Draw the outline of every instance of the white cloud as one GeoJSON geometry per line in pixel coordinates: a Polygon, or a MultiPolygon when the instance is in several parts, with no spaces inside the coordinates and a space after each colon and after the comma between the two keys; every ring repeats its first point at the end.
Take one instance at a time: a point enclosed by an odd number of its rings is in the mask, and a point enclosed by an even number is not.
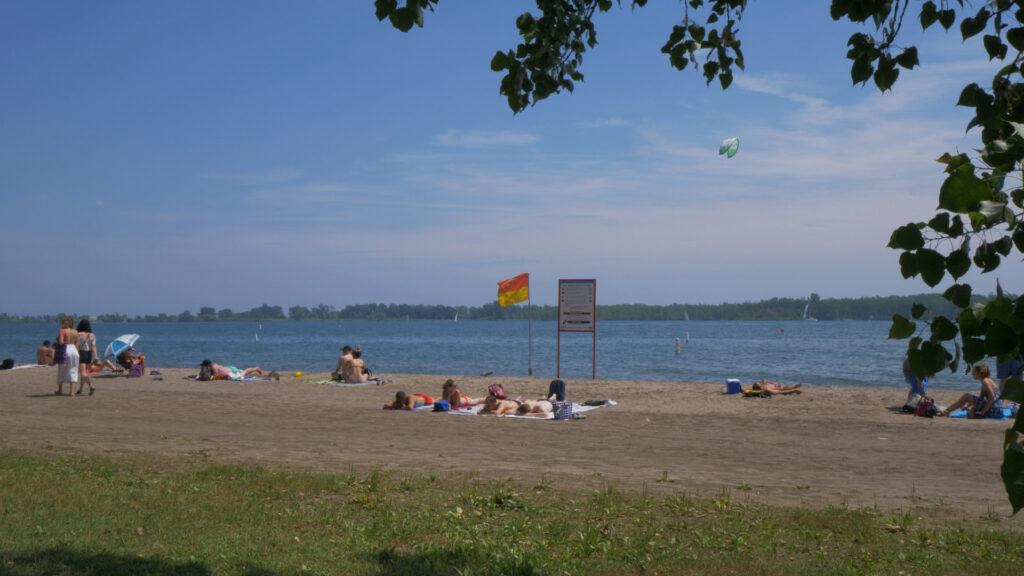
{"type": "Polygon", "coordinates": [[[538,138],[531,134],[511,130],[492,132],[448,130],[434,138],[435,142],[439,146],[462,148],[484,148],[508,146],[520,146],[534,143],[538,138]]]}

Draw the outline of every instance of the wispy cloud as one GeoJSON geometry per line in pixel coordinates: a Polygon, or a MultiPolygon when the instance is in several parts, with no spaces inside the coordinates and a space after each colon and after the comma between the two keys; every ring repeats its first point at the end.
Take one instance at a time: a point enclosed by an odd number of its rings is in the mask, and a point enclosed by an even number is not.
{"type": "Polygon", "coordinates": [[[532,134],[516,131],[501,131],[493,132],[449,130],[435,137],[435,144],[446,147],[463,148],[486,148],[508,146],[521,146],[534,143],[538,138],[532,134]]]}
{"type": "Polygon", "coordinates": [[[249,186],[258,185],[269,185],[278,184],[295,180],[303,176],[299,171],[285,169],[276,171],[243,173],[211,173],[199,175],[202,179],[207,180],[225,182],[241,185],[249,186]]]}

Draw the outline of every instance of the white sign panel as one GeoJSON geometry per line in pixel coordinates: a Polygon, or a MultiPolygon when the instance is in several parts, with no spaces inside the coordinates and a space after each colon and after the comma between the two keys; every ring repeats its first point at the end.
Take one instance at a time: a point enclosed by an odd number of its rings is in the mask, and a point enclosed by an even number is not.
{"type": "Polygon", "coordinates": [[[558,328],[559,332],[595,332],[596,316],[596,279],[559,279],[559,307],[558,328]]]}

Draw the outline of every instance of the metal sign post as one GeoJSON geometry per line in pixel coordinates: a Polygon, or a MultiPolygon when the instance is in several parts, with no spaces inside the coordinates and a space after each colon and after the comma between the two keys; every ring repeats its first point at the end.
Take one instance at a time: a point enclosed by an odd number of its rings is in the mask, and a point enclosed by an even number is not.
{"type": "Polygon", "coordinates": [[[559,279],[558,331],[558,336],[556,366],[556,377],[560,377],[560,340],[562,332],[592,332],[593,347],[592,360],[592,379],[596,379],[596,279],[559,279]]]}

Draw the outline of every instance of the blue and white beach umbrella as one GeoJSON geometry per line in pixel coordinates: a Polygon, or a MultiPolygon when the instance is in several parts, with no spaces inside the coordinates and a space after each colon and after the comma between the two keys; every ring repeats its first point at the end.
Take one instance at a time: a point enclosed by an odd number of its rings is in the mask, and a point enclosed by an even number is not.
{"type": "Polygon", "coordinates": [[[141,337],[137,334],[126,334],[120,336],[110,343],[106,349],[103,360],[108,360],[133,347],[134,343],[141,337]]]}

